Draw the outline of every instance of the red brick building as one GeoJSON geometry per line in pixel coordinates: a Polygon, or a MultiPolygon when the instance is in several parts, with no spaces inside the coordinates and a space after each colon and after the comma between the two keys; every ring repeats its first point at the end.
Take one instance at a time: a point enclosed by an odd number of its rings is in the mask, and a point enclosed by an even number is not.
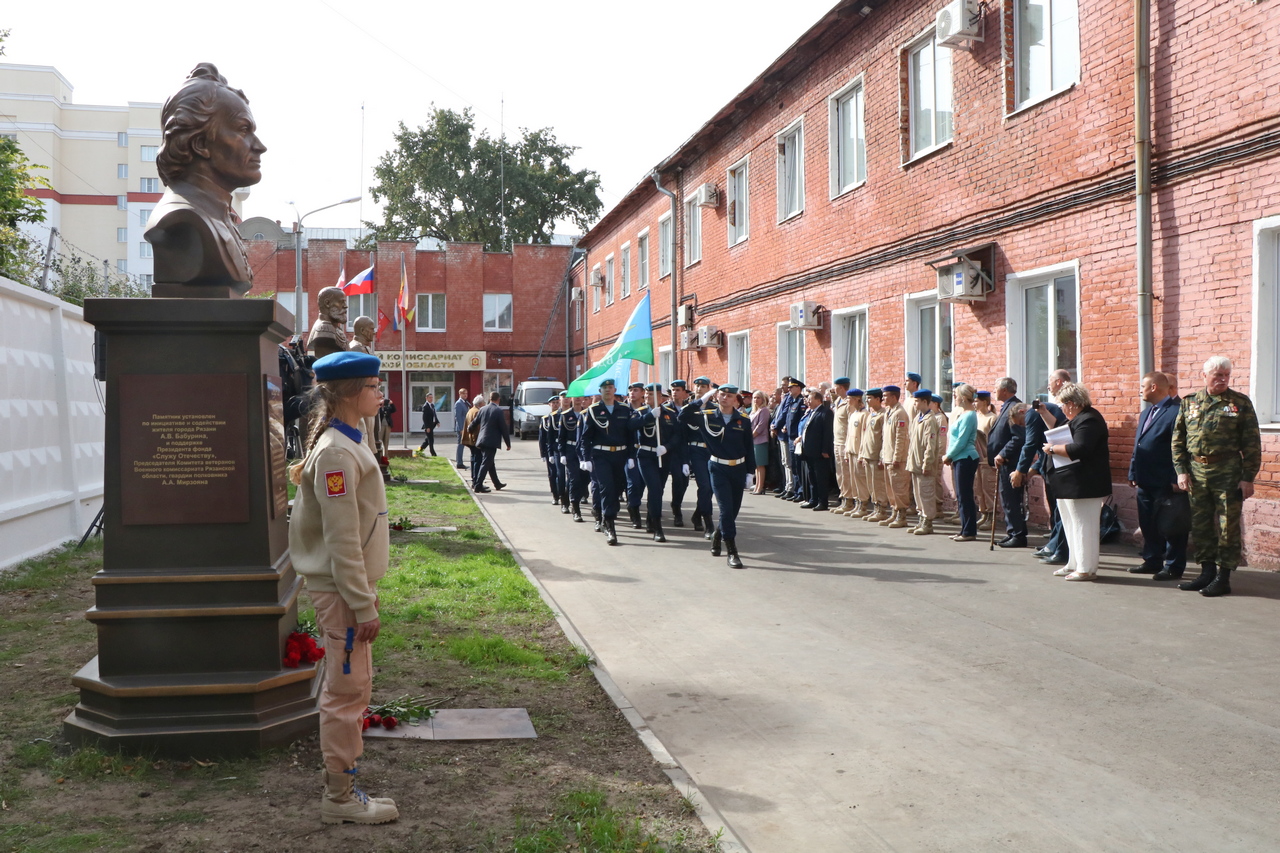
{"type": "MultiPolygon", "coordinates": [[[[383,242],[373,251],[347,250],[344,240],[311,240],[302,253],[304,335],[314,321],[318,291],[336,284],[343,269],[348,279],[375,263],[375,294],[349,297],[348,329],[359,314],[378,320],[379,310],[391,319],[399,290],[402,257],[410,292],[417,310],[405,333],[406,381],[412,410],[418,410],[429,390],[435,394],[444,430],[453,430],[451,404],[459,388],[468,389],[470,397],[496,390],[502,392],[504,405],[517,384],[535,373],[563,380],[565,364],[564,280],[571,249],[568,245],[516,245],[510,253],[484,252],[480,244],[448,243],[440,251],[418,251],[413,243],[383,242]]],[[[249,295],[272,293],[292,311],[296,278],[294,250],[270,240],[250,240],[248,244],[255,284],[249,295]]],[[[388,327],[376,342],[389,394],[399,410],[392,428],[399,431],[405,409],[401,388],[401,335],[388,327]]],[[[420,428],[420,418],[411,419],[410,429],[420,428]]]]}
{"type": "MultiPolygon", "coordinates": [[[[771,390],[786,373],[814,383],[844,374],[863,387],[901,381],[907,371],[921,372],[929,386],[949,390],[953,378],[988,389],[1004,374],[1017,378],[1022,399],[1044,391],[1049,370],[1065,367],[1087,386],[1110,425],[1117,502],[1132,528],[1135,514],[1126,475],[1139,403],[1138,235],[1135,190],[1135,31],[1132,4],[1118,0],[1012,0],[952,9],[950,30],[938,18],[942,0],[856,0],[841,2],[655,169],[675,207],[647,176],[579,242],[587,256],[572,271],[584,301],[575,304],[575,370],[603,354],[629,313],[636,293],[652,287],[660,378],[707,376],[771,390]],[[694,314],[671,350],[671,290],[694,314]],[[968,23],[982,39],[971,38],[947,34],[968,23]]],[[[1151,16],[1153,366],[1176,377],[1183,394],[1201,386],[1200,367],[1208,356],[1225,355],[1234,361],[1233,385],[1252,394],[1263,422],[1264,463],[1255,498],[1246,503],[1246,549],[1253,564],[1280,567],[1280,140],[1280,21],[1266,5],[1217,0],[1193,8],[1155,0],[1151,16]]]]}

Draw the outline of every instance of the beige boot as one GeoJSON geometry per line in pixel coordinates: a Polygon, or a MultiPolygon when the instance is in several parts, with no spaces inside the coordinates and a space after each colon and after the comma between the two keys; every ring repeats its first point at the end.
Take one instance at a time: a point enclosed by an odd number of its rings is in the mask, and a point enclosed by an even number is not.
{"type": "Polygon", "coordinates": [[[930,535],[934,533],[932,519],[924,518],[926,519],[922,519],[918,527],[911,532],[915,535],[930,535]]]}
{"type": "Polygon", "coordinates": [[[907,510],[898,510],[886,526],[893,529],[909,528],[910,523],[907,519],[907,510]]]}
{"type": "Polygon", "coordinates": [[[863,520],[870,523],[878,523],[881,521],[886,520],[888,516],[880,505],[872,504],[872,511],[862,518],[863,520]]]}
{"type": "Polygon", "coordinates": [[[898,510],[890,508],[888,515],[883,518],[878,522],[879,526],[883,526],[887,527],[895,521],[899,515],[898,510]]]}
{"type": "Polygon", "coordinates": [[[852,508],[843,514],[847,517],[852,518],[861,518],[866,514],[867,510],[866,503],[860,500],[854,500],[852,508]]]}
{"type": "Polygon", "coordinates": [[[849,509],[849,503],[846,499],[842,498],[837,505],[829,509],[829,512],[833,514],[842,514],[849,509]]]}
{"type": "Polygon", "coordinates": [[[386,798],[371,798],[355,786],[356,768],[338,773],[326,772],[326,789],[322,798],[321,821],[325,824],[339,824],[346,822],[361,824],[382,824],[398,819],[398,811],[393,800],[386,798]]]}

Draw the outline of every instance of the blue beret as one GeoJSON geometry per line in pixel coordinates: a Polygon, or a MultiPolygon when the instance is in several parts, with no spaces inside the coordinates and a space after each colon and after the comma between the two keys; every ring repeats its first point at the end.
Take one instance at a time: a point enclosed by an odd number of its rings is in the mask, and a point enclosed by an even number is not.
{"type": "Polygon", "coordinates": [[[673,380],[670,384],[670,388],[674,389],[677,388],[683,389],[687,389],[687,384],[685,380],[681,379],[676,379],[678,380],[673,380]]]}
{"type": "Polygon", "coordinates": [[[984,400],[990,400],[991,395],[991,391],[976,391],[976,398],[984,400]]]}
{"type": "Polygon", "coordinates": [[[733,394],[738,394],[739,390],[738,386],[729,384],[719,385],[719,391],[725,392],[733,394]]]}
{"type": "Polygon", "coordinates": [[[711,381],[708,377],[704,376],[700,376],[693,380],[694,384],[700,384],[711,385],[711,381]]]}
{"type": "Polygon", "coordinates": [[[568,398],[569,396],[567,392],[568,391],[562,391],[558,396],[561,398],[568,398]]]}
{"type": "Polygon", "coordinates": [[[628,386],[628,390],[645,389],[645,383],[641,382],[633,382],[628,386]]]}
{"type": "Polygon", "coordinates": [[[847,397],[853,397],[855,396],[860,397],[864,395],[864,390],[857,388],[851,388],[847,393],[847,397]]]}
{"type": "Polygon", "coordinates": [[[900,395],[901,393],[901,387],[894,385],[886,385],[881,389],[885,393],[890,393],[900,395]]]}
{"type": "Polygon", "coordinates": [[[356,351],[347,351],[329,354],[315,361],[313,367],[317,381],[326,381],[346,379],[379,377],[381,362],[378,357],[356,351]]]}
{"type": "Polygon", "coordinates": [[[645,390],[650,391],[656,391],[660,392],[663,390],[661,384],[655,382],[643,386],[645,390]]]}
{"type": "Polygon", "coordinates": [[[931,394],[931,401],[940,404],[943,402],[943,398],[937,394],[931,394]]]}
{"type": "Polygon", "coordinates": [[[846,377],[842,377],[834,380],[834,385],[841,386],[839,385],[847,386],[851,385],[850,379],[846,377]]]}
{"type": "Polygon", "coordinates": [[[963,381],[953,381],[952,383],[952,387],[953,389],[965,384],[963,381]]]}
{"type": "Polygon", "coordinates": [[[873,396],[879,398],[883,398],[883,392],[881,388],[873,388],[866,391],[866,396],[873,396]]]}
{"type": "Polygon", "coordinates": [[[615,381],[611,378],[606,377],[599,382],[598,388],[602,388],[606,386],[614,386],[616,385],[615,381]]]}
{"type": "Polygon", "coordinates": [[[910,381],[913,381],[917,383],[922,383],[922,377],[919,373],[909,372],[906,374],[906,378],[910,381]]]}
{"type": "Polygon", "coordinates": [[[930,400],[933,396],[931,391],[928,389],[922,389],[914,392],[913,397],[916,399],[930,400]]]}

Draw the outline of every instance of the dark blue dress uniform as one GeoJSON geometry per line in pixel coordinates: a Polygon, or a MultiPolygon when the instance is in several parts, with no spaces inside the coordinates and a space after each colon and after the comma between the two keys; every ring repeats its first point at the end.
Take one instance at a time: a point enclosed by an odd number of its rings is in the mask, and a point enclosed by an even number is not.
{"type": "MultiPolygon", "coordinates": [[[[641,520],[640,509],[646,486],[638,464],[629,464],[626,469],[625,476],[627,505],[632,526],[636,529],[643,529],[644,525],[641,520]]],[[[633,383],[628,390],[643,389],[643,383],[633,383]]],[[[632,408],[633,414],[640,409],[632,408]]],[[[640,408],[644,408],[642,403],[640,408]]],[[[633,439],[637,437],[633,435],[633,439]]]]}
{"type": "Polygon", "coordinates": [[[647,405],[634,410],[631,420],[636,439],[636,460],[647,494],[648,531],[654,534],[654,541],[666,542],[661,525],[662,501],[667,480],[675,454],[680,426],[672,409],[660,405],[656,411],[647,405]]]}
{"type": "MultiPolygon", "coordinates": [[[[725,416],[717,405],[699,409],[696,419],[707,447],[709,480],[719,509],[719,516],[713,537],[712,554],[718,556],[722,537],[728,553],[729,567],[742,568],[736,546],[736,518],[740,510],[748,474],[754,470],[754,450],[751,425],[749,419],[736,410],[725,416]]],[[[738,393],[735,386],[721,386],[721,392],[738,393]]]]}
{"type": "Polygon", "coordinates": [[[558,444],[561,451],[557,461],[561,468],[565,491],[569,500],[574,522],[582,522],[580,503],[587,498],[590,481],[590,475],[579,467],[580,458],[578,448],[581,425],[584,419],[579,411],[572,409],[562,410],[558,422],[558,444]]]}
{"type": "Polygon", "coordinates": [[[552,412],[539,419],[538,430],[538,439],[540,456],[544,459],[547,470],[550,489],[553,499],[553,503],[558,505],[562,502],[556,461],[559,454],[558,440],[555,429],[554,420],[558,412],[552,412]]]}
{"type": "Polygon", "coordinates": [[[594,404],[583,413],[583,424],[579,441],[579,451],[582,461],[592,464],[591,476],[603,523],[609,544],[617,545],[614,523],[619,511],[619,495],[624,488],[627,463],[633,456],[634,440],[630,424],[632,411],[622,400],[616,399],[611,408],[602,402],[594,404]]]}
{"type": "Polygon", "coordinates": [[[694,399],[685,405],[678,416],[682,426],[679,450],[683,464],[689,464],[690,472],[682,485],[678,480],[673,487],[673,505],[680,505],[690,477],[696,481],[697,493],[693,523],[694,529],[702,529],[705,522],[706,538],[710,539],[712,530],[712,491],[708,467],[710,455],[702,430],[701,415],[705,404],[714,407],[714,403],[704,404],[700,399],[694,399]]]}

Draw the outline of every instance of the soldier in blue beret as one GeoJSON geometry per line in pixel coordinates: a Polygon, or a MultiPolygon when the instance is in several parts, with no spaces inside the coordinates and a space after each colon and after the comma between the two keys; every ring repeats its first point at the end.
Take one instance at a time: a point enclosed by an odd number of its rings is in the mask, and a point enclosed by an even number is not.
{"type": "MultiPolygon", "coordinates": [[[[645,484],[635,456],[633,456],[632,464],[628,464],[625,473],[625,491],[628,516],[633,529],[644,529],[640,509],[645,490],[645,484]]],[[[633,412],[644,406],[645,386],[644,382],[633,382],[628,387],[627,405],[633,412]]]]}
{"type": "Polygon", "coordinates": [[[656,382],[645,386],[646,396],[644,404],[632,413],[631,425],[636,437],[636,461],[647,496],[647,530],[656,542],[666,542],[661,523],[662,504],[667,479],[673,465],[678,462],[677,456],[680,428],[675,412],[661,404],[661,385],[656,382]]]}
{"type": "Polygon", "coordinates": [[[679,508],[691,477],[696,483],[696,502],[692,523],[695,530],[704,532],[704,538],[710,540],[712,536],[712,508],[713,496],[708,466],[709,458],[706,442],[699,425],[702,411],[712,398],[711,383],[707,377],[701,376],[694,380],[695,396],[682,409],[679,416],[681,426],[679,443],[680,463],[678,470],[683,477],[673,479],[672,504],[677,526],[681,526],[679,508]]]}
{"type": "Polygon", "coordinates": [[[908,393],[912,395],[921,388],[922,381],[921,374],[909,371],[906,375],[906,380],[905,385],[908,393]]]}
{"type": "Polygon", "coordinates": [[[589,398],[582,396],[573,398],[573,408],[562,407],[558,424],[558,444],[560,451],[558,462],[563,470],[564,488],[569,500],[572,520],[576,522],[583,522],[580,507],[581,502],[587,498],[591,479],[589,473],[580,467],[579,436],[589,398]]]}
{"type": "Polygon", "coordinates": [[[625,472],[628,466],[636,465],[633,457],[634,439],[630,424],[631,410],[615,397],[615,381],[606,377],[599,386],[601,400],[585,410],[583,426],[579,434],[580,467],[592,475],[593,503],[597,508],[597,529],[604,531],[608,545],[618,545],[615,523],[619,510],[619,496],[625,485],[625,472]]]}
{"type": "MultiPolygon", "coordinates": [[[[708,397],[694,419],[708,450],[708,474],[720,515],[711,536],[713,556],[720,556],[722,543],[728,555],[727,562],[730,568],[743,568],[736,544],[736,518],[740,509],[745,489],[753,485],[754,448],[750,421],[737,410],[739,387],[728,384],[718,388],[716,404],[712,406],[708,397]]],[[[708,529],[713,526],[709,513],[706,519],[708,529]]]]}

